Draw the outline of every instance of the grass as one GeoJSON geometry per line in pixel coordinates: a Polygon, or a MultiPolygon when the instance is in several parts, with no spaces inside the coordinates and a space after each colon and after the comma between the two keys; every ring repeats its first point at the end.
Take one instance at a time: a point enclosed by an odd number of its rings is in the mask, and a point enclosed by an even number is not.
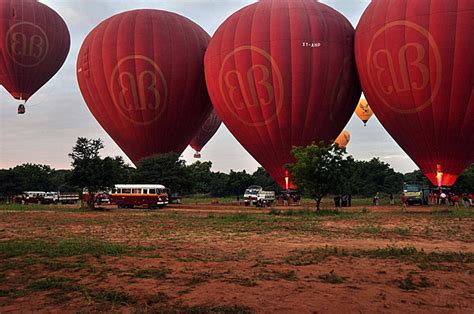
{"type": "Polygon", "coordinates": [[[19,240],[19,239],[0,242],[0,258],[8,258],[22,256],[30,254],[34,254],[46,257],[58,257],[62,256],[66,257],[90,254],[95,256],[99,256],[103,255],[108,256],[118,256],[130,254],[132,252],[131,248],[125,245],[105,241],[79,238],[77,239],[69,239],[61,240],[57,242],[28,239],[24,240],[19,240]]]}
{"type": "Polygon", "coordinates": [[[369,234],[373,235],[377,234],[381,232],[381,228],[378,226],[377,226],[370,224],[366,224],[368,225],[360,226],[355,228],[354,231],[357,234],[369,234]]]}
{"type": "Polygon", "coordinates": [[[409,236],[411,232],[410,233],[410,228],[403,228],[397,227],[393,229],[393,232],[401,236],[405,236],[403,237],[409,236]]]}
{"type": "Polygon", "coordinates": [[[274,270],[270,270],[272,271],[268,271],[258,274],[257,278],[258,277],[260,280],[271,281],[281,280],[292,281],[297,281],[298,279],[297,274],[294,270],[288,271],[284,271],[282,272],[274,270]]]}
{"type": "Polygon", "coordinates": [[[327,247],[308,250],[294,250],[291,255],[285,257],[285,262],[289,264],[298,266],[305,265],[317,264],[325,260],[329,257],[361,257],[379,259],[397,259],[404,262],[419,264],[419,266],[428,266],[433,263],[474,263],[474,253],[454,252],[433,252],[427,253],[422,250],[418,250],[413,247],[402,247],[388,246],[385,248],[381,248],[369,250],[355,250],[349,253],[343,249],[339,249],[336,247],[327,247]]]}
{"type": "Polygon", "coordinates": [[[108,302],[119,305],[124,305],[135,304],[137,301],[134,297],[124,292],[115,290],[100,290],[91,294],[92,299],[93,299],[97,302],[108,302]]]}
{"type": "Polygon", "coordinates": [[[414,279],[413,274],[409,273],[404,279],[399,281],[398,283],[398,287],[402,290],[409,291],[414,291],[419,289],[420,288],[428,288],[434,286],[434,284],[428,280],[428,278],[424,276],[420,276],[419,280],[417,281],[414,279]]]}
{"type": "Polygon", "coordinates": [[[319,280],[320,278],[322,282],[332,284],[341,284],[345,282],[345,278],[338,276],[333,269],[330,273],[318,276],[319,280]]]}
{"type": "Polygon", "coordinates": [[[34,291],[39,291],[56,289],[60,289],[64,291],[71,291],[76,290],[78,286],[74,285],[75,281],[69,278],[57,276],[49,276],[51,277],[42,278],[38,280],[30,282],[27,288],[34,291]]]}
{"type": "Polygon", "coordinates": [[[212,276],[208,273],[206,272],[203,272],[199,273],[193,274],[192,278],[188,281],[187,285],[189,286],[193,286],[201,284],[209,281],[211,277],[212,276]]]}
{"type": "Polygon", "coordinates": [[[134,272],[132,276],[136,278],[150,278],[154,279],[163,280],[167,279],[167,274],[171,273],[171,270],[167,268],[163,267],[161,268],[155,268],[141,269],[134,272]]]}

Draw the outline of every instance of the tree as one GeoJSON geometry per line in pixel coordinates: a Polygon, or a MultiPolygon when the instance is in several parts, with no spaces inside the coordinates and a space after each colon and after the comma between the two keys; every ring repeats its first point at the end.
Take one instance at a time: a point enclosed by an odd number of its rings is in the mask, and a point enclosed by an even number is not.
{"type": "Polygon", "coordinates": [[[280,187],[273,179],[263,167],[259,167],[252,175],[253,184],[256,185],[263,187],[266,190],[272,190],[280,193],[281,189],[280,187]]]}
{"type": "Polygon", "coordinates": [[[463,172],[459,177],[454,187],[454,190],[458,193],[474,193],[474,164],[473,164],[465,170],[463,172]]]}
{"type": "Polygon", "coordinates": [[[202,162],[198,161],[187,167],[192,184],[191,193],[207,194],[211,192],[212,171],[211,173],[212,162],[208,161],[209,162],[202,162]]]}
{"type": "Polygon", "coordinates": [[[5,200],[8,202],[10,197],[19,194],[23,191],[21,185],[21,180],[18,174],[11,169],[7,170],[2,168],[0,171],[0,193],[1,199],[5,200]]]}
{"type": "Polygon", "coordinates": [[[179,159],[179,155],[175,153],[166,153],[168,154],[157,155],[147,158],[141,160],[136,170],[132,175],[132,182],[139,183],[162,184],[171,189],[171,191],[176,192],[185,193],[191,190],[192,186],[192,183],[184,160],[179,159]]]}
{"type": "Polygon", "coordinates": [[[50,191],[52,188],[52,174],[55,172],[49,167],[51,166],[34,164],[27,163],[14,167],[12,170],[20,180],[19,185],[22,191],[50,191]]]}
{"type": "Polygon", "coordinates": [[[71,184],[79,187],[83,187],[87,188],[89,195],[88,205],[89,209],[94,209],[94,196],[97,191],[112,187],[117,179],[120,168],[124,166],[122,158],[115,159],[108,157],[103,160],[100,156],[100,150],[105,147],[100,139],[87,139],[82,137],[78,138],[71,154],[68,155],[73,159],[72,165],[73,169],[69,179],[71,184]]]}
{"type": "Polygon", "coordinates": [[[291,151],[296,161],[296,163],[285,166],[291,173],[296,184],[299,188],[303,189],[305,194],[316,200],[318,212],[319,211],[322,198],[330,193],[340,193],[343,187],[344,178],[346,177],[347,167],[347,162],[344,157],[346,151],[335,144],[328,146],[321,142],[319,146],[314,144],[304,147],[296,147],[291,151]]]}

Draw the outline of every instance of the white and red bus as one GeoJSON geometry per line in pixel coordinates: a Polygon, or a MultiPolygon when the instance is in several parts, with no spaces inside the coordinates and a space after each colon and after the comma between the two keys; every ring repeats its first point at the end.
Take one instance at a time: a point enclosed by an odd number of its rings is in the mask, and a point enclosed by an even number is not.
{"type": "Polygon", "coordinates": [[[141,184],[119,184],[114,187],[109,197],[110,202],[116,204],[120,208],[129,208],[146,206],[150,209],[163,208],[168,204],[169,200],[168,190],[163,185],[141,184]]]}

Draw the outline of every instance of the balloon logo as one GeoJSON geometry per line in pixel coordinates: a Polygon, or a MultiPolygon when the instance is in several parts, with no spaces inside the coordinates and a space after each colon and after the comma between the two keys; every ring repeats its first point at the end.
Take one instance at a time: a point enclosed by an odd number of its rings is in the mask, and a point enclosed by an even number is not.
{"type": "Polygon", "coordinates": [[[377,74],[369,77],[370,82],[379,99],[392,110],[401,113],[412,113],[421,111],[432,104],[432,100],[437,97],[440,89],[442,76],[442,64],[439,49],[435,40],[428,30],[415,23],[406,21],[395,21],[386,25],[376,32],[369,47],[367,57],[367,72],[377,74]],[[391,38],[401,32],[410,32],[410,40],[399,44],[396,49],[389,50],[385,48],[377,49],[373,47],[380,47],[387,36],[391,38]],[[414,95],[414,97],[421,97],[425,100],[414,108],[407,104],[399,106],[390,105],[395,99],[399,99],[402,94],[414,95]],[[434,56],[435,70],[430,72],[430,56],[434,56]],[[421,43],[429,42],[429,52],[421,43]],[[432,82],[434,86],[432,91],[432,82]]]}
{"type": "Polygon", "coordinates": [[[295,188],[291,176],[284,166],[295,161],[291,153],[293,148],[322,142],[331,143],[343,129],[352,115],[361,94],[354,58],[354,29],[345,17],[329,6],[313,0],[265,0],[249,5],[234,13],[221,25],[212,38],[205,56],[206,83],[214,108],[229,130],[246,150],[258,161],[282,188],[295,188]]]}
{"type": "Polygon", "coordinates": [[[241,46],[226,56],[223,62],[219,75],[219,85],[222,97],[231,113],[239,120],[246,125],[257,126],[265,125],[277,117],[283,105],[284,92],[283,79],[279,68],[275,60],[264,50],[257,47],[249,46],[241,46]],[[239,69],[235,69],[235,61],[244,58],[242,59],[255,58],[253,64],[249,65],[246,73],[242,73],[239,69]],[[259,114],[261,109],[269,113],[263,115],[259,114]],[[256,92],[259,88],[263,88],[264,92],[260,93],[256,92]],[[275,76],[276,80],[271,79],[275,76]]]}
{"type": "Polygon", "coordinates": [[[145,125],[153,123],[160,118],[166,108],[168,95],[167,83],[162,71],[154,61],[144,56],[136,55],[131,55],[118,62],[111,75],[111,87],[113,100],[122,115],[129,121],[139,125],[145,125]],[[133,71],[126,71],[131,67],[141,68],[141,72],[133,71]],[[147,112],[144,118],[142,112],[147,112]],[[151,112],[155,114],[148,114],[151,112]]]}
{"type": "Polygon", "coordinates": [[[172,152],[181,154],[204,123],[212,109],[204,80],[204,56],[210,37],[202,28],[187,18],[167,11],[144,9],[124,12],[108,18],[92,30],[83,42],[77,61],[77,78],[82,95],[93,116],[136,166],[143,159],[154,155],[172,152]]]}
{"type": "Polygon", "coordinates": [[[7,48],[6,50],[11,59],[17,64],[24,67],[35,67],[44,61],[48,53],[49,45],[49,40],[44,30],[39,26],[30,22],[20,22],[11,26],[6,35],[6,41],[5,45],[7,48]]]}
{"type": "Polygon", "coordinates": [[[355,51],[357,66],[364,93],[375,113],[384,127],[405,152],[410,156],[434,186],[453,186],[462,171],[474,162],[474,109],[474,77],[471,72],[474,67],[472,30],[474,26],[474,1],[445,1],[431,0],[417,1],[395,0],[372,0],[361,18],[356,32],[355,51]]]}

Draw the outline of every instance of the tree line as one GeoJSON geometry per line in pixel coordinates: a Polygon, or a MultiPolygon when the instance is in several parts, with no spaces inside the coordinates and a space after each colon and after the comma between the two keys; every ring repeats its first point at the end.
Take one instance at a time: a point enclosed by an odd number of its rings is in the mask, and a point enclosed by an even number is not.
{"type": "MultiPolygon", "coordinates": [[[[56,170],[47,165],[29,164],[24,164],[8,169],[0,169],[0,194],[3,198],[19,194],[25,191],[44,191],[81,192],[85,186],[91,191],[97,191],[121,183],[158,183],[184,195],[191,195],[200,194],[215,197],[225,197],[242,195],[246,188],[252,185],[258,185],[269,190],[274,190],[278,192],[280,188],[264,169],[260,167],[253,173],[232,170],[228,173],[212,171],[212,162],[208,161],[204,162],[198,161],[189,165],[177,154],[171,153],[143,159],[136,169],[125,163],[121,157],[100,157],[100,150],[104,147],[101,140],[91,140],[79,137],[71,153],[72,165],[72,170],[56,170]]],[[[338,179],[339,184],[334,184],[330,192],[334,194],[350,194],[354,196],[371,197],[378,192],[398,194],[402,192],[404,182],[429,185],[429,181],[419,170],[405,174],[397,172],[388,164],[377,158],[367,161],[354,160],[351,156],[347,156],[341,165],[343,171],[338,179]]],[[[470,166],[460,177],[454,189],[459,192],[474,191],[474,165],[470,166]]],[[[303,150],[299,153],[312,154],[303,150]]],[[[315,174],[310,174],[310,178],[315,178],[315,174]]]]}

